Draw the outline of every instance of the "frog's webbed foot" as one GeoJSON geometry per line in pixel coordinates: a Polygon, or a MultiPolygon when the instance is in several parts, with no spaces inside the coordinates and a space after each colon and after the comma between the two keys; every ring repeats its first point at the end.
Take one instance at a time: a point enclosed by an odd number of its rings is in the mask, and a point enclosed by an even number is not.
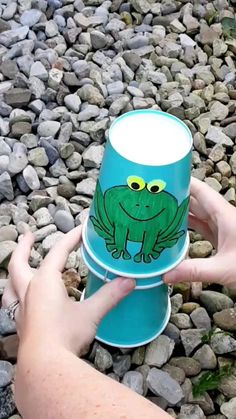
{"type": "Polygon", "coordinates": [[[112,256],[116,259],[118,259],[122,257],[124,260],[128,260],[131,259],[131,256],[127,250],[123,248],[119,248],[116,244],[112,243],[112,244],[107,243],[107,245],[106,246],[108,251],[112,253],[112,256]]]}
{"type": "Polygon", "coordinates": [[[148,253],[141,251],[134,256],[134,261],[138,263],[142,262],[146,263],[150,263],[152,261],[152,257],[155,261],[159,257],[161,252],[155,251],[154,250],[149,253],[148,253]]]}

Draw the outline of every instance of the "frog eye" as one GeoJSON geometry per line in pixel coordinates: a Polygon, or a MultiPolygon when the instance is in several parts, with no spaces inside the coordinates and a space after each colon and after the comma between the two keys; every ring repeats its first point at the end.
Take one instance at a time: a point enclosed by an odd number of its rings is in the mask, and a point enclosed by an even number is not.
{"type": "Polygon", "coordinates": [[[134,190],[135,191],[140,191],[144,189],[145,187],[145,182],[141,177],[135,176],[129,176],[127,179],[127,183],[130,189],[134,190]]]}
{"type": "Polygon", "coordinates": [[[160,192],[165,189],[166,185],[166,183],[164,181],[160,180],[153,180],[148,183],[147,188],[149,191],[150,192],[156,194],[160,192]]]}

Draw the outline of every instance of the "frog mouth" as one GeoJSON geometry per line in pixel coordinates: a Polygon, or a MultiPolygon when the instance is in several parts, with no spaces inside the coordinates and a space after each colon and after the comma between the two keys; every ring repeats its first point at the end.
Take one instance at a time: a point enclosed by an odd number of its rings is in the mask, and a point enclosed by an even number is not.
{"type": "Polygon", "coordinates": [[[124,207],[123,207],[121,203],[119,203],[119,204],[121,208],[125,213],[127,216],[136,221],[149,221],[157,217],[164,211],[165,211],[165,208],[164,208],[157,213],[151,217],[143,219],[137,218],[128,213],[124,207]]]}

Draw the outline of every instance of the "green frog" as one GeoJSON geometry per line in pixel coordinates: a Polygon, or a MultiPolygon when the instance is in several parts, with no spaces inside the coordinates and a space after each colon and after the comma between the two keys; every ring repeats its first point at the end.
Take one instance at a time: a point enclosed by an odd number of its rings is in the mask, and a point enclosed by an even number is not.
{"type": "Polygon", "coordinates": [[[103,194],[99,181],[98,181],[95,193],[94,204],[95,216],[90,216],[92,223],[97,234],[105,240],[107,250],[111,253],[112,257],[116,259],[123,258],[125,261],[131,259],[131,255],[127,249],[127,245],[128,241],[141,243],[140,250],[134,257],[134,261],[138,263],[142,262],[147,263],[157,259],[164,249],[173,247],[181,237],[185,234],[185,230],[180,230],[183,220],[188,208],[189,200],[188,196],[179,206],[177,199],[171,194],[165,190],[167,184],[162,180],[156,179],[146,183],[143,178],[136,176],[129,176],[127,179],[127,185],[115,186],[109,189],[103,194]]]}

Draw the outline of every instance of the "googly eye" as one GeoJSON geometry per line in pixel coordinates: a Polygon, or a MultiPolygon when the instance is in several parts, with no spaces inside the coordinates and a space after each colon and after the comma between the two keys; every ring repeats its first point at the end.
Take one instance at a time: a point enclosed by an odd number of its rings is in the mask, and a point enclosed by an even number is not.
{"type": "Polygon", "coordinates": [[[147,188],[151,193],[155,194],[159,193],[165,189],[166,185],[167,184],[163,181],[161,180],[153,180],[148,183],[147,188]]]}
{"type": "Polygon", "coordinates": [[[144,189],[145,187],[145,182],[141,177],[135,176],[129,176],[127,179],[127,183],[130,189],[134,191],[140,191],[144,189]]]}

